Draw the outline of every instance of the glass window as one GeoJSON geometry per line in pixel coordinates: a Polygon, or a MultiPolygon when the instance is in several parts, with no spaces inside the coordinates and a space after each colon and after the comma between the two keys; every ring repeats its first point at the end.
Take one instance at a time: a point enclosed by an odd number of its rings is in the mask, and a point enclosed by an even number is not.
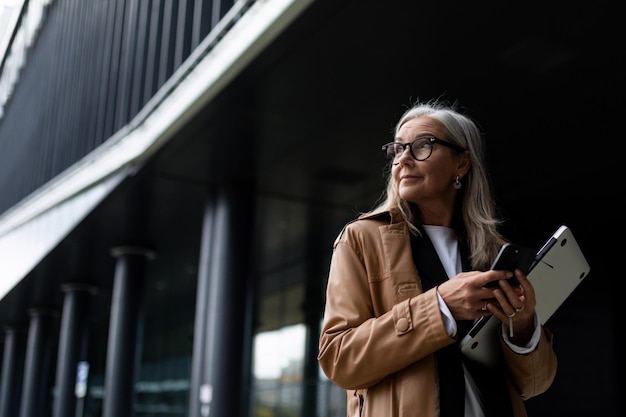
{"type": "Polygon", "coordinates": [[[282,417],[299,416],[302,399],[304,348],[306,329],[303,323],[284,327],[278,330],[263,332],[256,335],[253,342],[253,360],[252,415],[256,417],[282,417]]]}

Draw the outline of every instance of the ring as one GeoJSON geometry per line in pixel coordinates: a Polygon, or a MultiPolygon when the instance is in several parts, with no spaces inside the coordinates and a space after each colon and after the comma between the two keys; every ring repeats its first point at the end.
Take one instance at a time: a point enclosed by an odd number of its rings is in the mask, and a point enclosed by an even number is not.
{"type": "Polygon", "coordinates": [[[515,312],[518,313],[523,311],[525,307],[525,305],[523,305],[519,308],[515,308],[515,312]]]}
{"type": "Polygon", "coordinates": [[[482,311],[486,311],[487,309],[487,300],[484,300],[484,305],[481,309],[482,311]]]}
{"type": "Polygon", "coordinates": [[[515,310],[514,312],[513,312],[509,315],[506,316],[509,318],[513,318],[516,314],[515,310]]]}

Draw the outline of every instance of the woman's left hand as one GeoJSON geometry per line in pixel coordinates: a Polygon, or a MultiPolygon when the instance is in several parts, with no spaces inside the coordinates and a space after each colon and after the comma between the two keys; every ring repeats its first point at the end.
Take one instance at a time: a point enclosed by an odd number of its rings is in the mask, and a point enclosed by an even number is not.
{"type": "Polygon", "coordinates": [[[516,345],[523,346],[527,344],[530,340],[534,330],[534,313],[536,302],[534,288],[523,272],[518,269],[514,272],[516,277],[519,282],[519,286],[511,286],[507,280],[498,280],[499,287],[492,292],[495,298],[494,302],[488,301],[486,305],[487,309],[497,317],[507,328],[507,332],[511,341],[516,345]]]}

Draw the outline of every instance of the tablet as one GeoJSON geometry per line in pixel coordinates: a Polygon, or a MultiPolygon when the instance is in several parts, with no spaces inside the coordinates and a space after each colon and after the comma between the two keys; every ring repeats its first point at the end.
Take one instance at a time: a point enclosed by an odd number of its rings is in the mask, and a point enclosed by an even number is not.
{"type": "MultiPolygon", "coordinates": [[[[567,226],[561,225],[539,250],[529,268],[528,279],[533,285],[536,297],[536,310],[543,325],[547,321],[574,290],[588,275],[590,267],[571,231],[567,226]]],[[[466,357],[490,366],[498,362],[500,353],[499,345],[500,329],[501,321],[492,316],[479,318],[461,342],[461,349],[466,357]]]]}

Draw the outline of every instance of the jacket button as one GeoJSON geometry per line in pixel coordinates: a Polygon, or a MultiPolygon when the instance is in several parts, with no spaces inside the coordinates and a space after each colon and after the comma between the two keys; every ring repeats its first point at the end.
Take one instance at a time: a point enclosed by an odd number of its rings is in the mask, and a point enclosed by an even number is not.
{"type": "Polygon", "coordinates": [[[404,332],[408,330],[409,328],[409,321],[405,318],[401,318],[397,321],[396,325],[398,330],[404,332]]]}

